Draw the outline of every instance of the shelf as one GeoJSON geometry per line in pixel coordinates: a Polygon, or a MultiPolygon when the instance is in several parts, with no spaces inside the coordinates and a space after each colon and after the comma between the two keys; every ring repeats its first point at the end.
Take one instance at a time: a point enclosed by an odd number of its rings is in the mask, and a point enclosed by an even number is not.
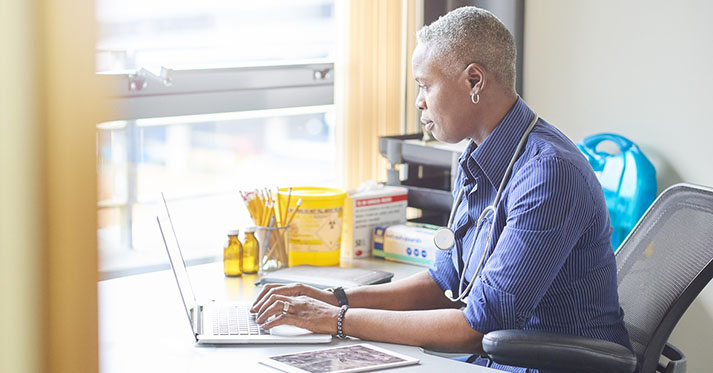
{"type": "Polygon", "coordinates": [[[386,184],[402,186],[408,188],[408,206],[422,210],[422,216],[418,221],[441,225],[446,224],[453,201],[451,190],[458,168],[458,159],[467,146],[468,140],[455,144],[447,144],[436,141],[424,142],[421,134],[412,134],[397,136],[387,136],[379,138],[379,151],[389,162],[393,166],[400,165],[401,171],[392,166],[387,173],[388,179],[386,184]]]}

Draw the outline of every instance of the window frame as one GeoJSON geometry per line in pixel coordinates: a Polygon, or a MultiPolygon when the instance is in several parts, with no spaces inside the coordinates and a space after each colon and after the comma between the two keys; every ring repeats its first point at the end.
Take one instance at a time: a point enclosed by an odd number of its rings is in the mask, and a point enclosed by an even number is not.
{"type": "Polygon", "coordinates": [[[109,98],[109,104],[117,109],[106,121],[127,120],[149,118],[259,110],[306,106],[329,105],[334,103],[334,62],[326,59],[320,60],[295,61],[228,67],[202,67],[175,69],[163,67],[157,72],[144,68],[133,71],[127,71],[97,74],[113,94],[109,98]]]}
{"type": "MultiPolygon", "coordinates": [[[[135,71],[100,72],[96,75],[109,90],[108,104],[115,109],[96,129],[124,129],[126,133],[127,159],[126,198],[97,201],[97,209],[119,208],[121,216],[121,247],[128,249],[127,256],[133,252],[132,206],[137,203],[137,166],[134,155],[138,140],[137,122],[145,119],[184,116],[257,111],[334,105],[334,62],[326,59],[287,61],[239,66],[208,66],[176,69],[161,67],[159,71],[142,68],[135,71]]],[[[148,258],[129,265],[125,263],[118,266],[101,264],[100,271],[102,277],[107,278],[159,269],[166,266],[156,264],[154,259],[148,258]]],[[[192,263],[202,263],[215,258],[199,257],[186,260],[192,263]]]]}

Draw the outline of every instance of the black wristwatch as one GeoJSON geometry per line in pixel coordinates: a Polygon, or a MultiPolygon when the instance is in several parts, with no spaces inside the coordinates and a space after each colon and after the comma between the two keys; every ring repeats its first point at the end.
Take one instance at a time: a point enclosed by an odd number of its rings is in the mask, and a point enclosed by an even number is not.
{"type": "Polygon", "coordinates": [[[328,290],[335,294],[337,298],[339,307],[346,306],[344,305],[348,306],[348,300],[345,292],[343,288],[341,287],[338,287],[334,288],[326,289],[328,290]]]}

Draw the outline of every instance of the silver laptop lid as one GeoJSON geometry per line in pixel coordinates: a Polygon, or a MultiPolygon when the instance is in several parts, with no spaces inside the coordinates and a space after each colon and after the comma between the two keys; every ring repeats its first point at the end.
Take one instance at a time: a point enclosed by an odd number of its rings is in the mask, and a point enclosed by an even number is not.
{"type": "Polygon", "coordinates": [[[164,206],[165,216],[163,225],[158,215],[157,220],[162,238],[169,258],[169,262],[178,286],[180,295],[194,335],[194,337],[197,333],[197,324],[193,318],[197,313],[197,301],[193,291],[181,250],[165,197],[161,192],[162,202],[164,206]]]}

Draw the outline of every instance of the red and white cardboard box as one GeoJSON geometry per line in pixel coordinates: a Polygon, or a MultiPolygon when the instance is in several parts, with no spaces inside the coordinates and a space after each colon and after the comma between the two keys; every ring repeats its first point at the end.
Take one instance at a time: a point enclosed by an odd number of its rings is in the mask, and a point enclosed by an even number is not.
{"type": "Polygon", "coordinates": [[[403,187],[379,185],[365,191],[355,190],[349,192],[345,202],[343,213],[343,229],[341,239],[341,257],[346,258],[362,258],[371,256],[372,244],[372,234],[374,226],[385,226],[406,223],[407,194],[409,189],[403,187]]]}

